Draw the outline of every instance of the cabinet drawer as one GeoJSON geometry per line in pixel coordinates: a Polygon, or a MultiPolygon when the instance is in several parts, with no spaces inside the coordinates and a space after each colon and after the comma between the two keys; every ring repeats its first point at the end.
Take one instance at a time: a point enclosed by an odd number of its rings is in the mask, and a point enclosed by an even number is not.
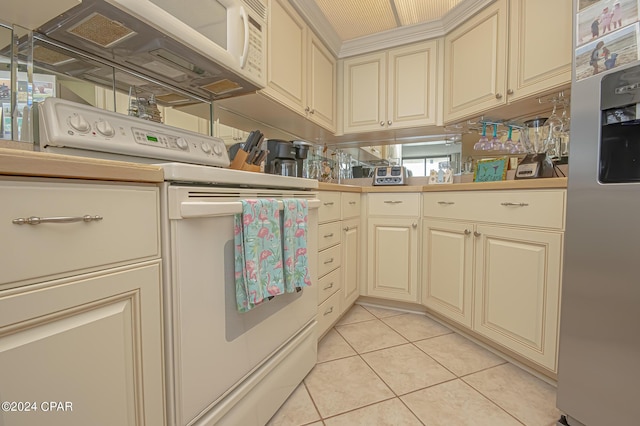
{"type": "Polygon", "coordinates": [[[334,293],[341,288],[341,268],[338,268],[318,280],[318,302],[321,303],[323,302],[334,293]]]}
{"type": "Polygon", "coordinates": [[[523,190],[521,191],[493,191],[424,193],[423,198],[423,216],[499,223],[506,224],[564,229],[566,190],[523,190]]]}
{"type": "Polygon", "coordinates": [[[326,333],[337,320],[340,315],[340,300],[341,292],[336,292],[319,306],[318,307],[318,313],[317,317],[318,325],[318,337],[320,337],[326,333]]]}
{"type": "Polygon", "coordinates": [[[318,276],[321,277],[325,275],[329,272],[339,267],[341,263],[341,246],[337,245],[322,251],[318,255],[318,276]]]}
{"type": "Polygon", "coordinates": [[[3,202],[0,224],[0,234],[5,242],[0,248],[0,258],[3,266],[0,284],[36,282],[44,277],[57,277],[73,275],[79,271],[109,265],[129,263],[136,260],[159,256],[159,230],[158,187],[144,186],[77,183],[70,182],[2,181],[0,185],[0,198],[3,202]],[[35,225],[12,223],[14,219],[34,217],[44,218],[67,217],[80,217],[85,215],[99,216],[103,219],[87,222],[81,221],[70,223],[42,223],[35,225]]]}
{"type": "Polygon", "coordinates": [[[341,235],[341,221],[333,221],[335,222],[326,223],[319,226],[318,235],[318,250],[323,250],[336,244],[340,243],[341,235]]]}
{"type": "Polygon", "coordinates": [[[319,197],[321,201],[321,204],[318,210],[319,223],[322,223],[330,221],[339,220],[341,213],[341,194],[338,192],[320,192],[319,197]]]}
{"type": "Polygon", "coordinates": [[[376,194],[368,194],[368,215],[399,216],[418,216],[420,213],[420,194],[398,193],[378,193],[376,194]]]}
{"type": "Polygon", "coordinates": [[[342,219],[346,219],[360,216],[360,209],[361,205],[360,198],[361,197],[359,193],[342,193],[342,197],[341,201],[342,207],[342,219]]]}

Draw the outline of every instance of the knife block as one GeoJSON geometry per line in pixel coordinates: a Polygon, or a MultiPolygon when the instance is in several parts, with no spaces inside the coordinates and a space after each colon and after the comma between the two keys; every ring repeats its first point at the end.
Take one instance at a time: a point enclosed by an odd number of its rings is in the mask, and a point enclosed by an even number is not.
{"type": "Polygon", "coordinates": [[[239,148],[234,158],[229,167],[229,168],[238,170],[242,170],[256,172],[260,172],[260,165],[254,165],[246,163],[246,160],[248,156],[247,152],[239,148]]]}

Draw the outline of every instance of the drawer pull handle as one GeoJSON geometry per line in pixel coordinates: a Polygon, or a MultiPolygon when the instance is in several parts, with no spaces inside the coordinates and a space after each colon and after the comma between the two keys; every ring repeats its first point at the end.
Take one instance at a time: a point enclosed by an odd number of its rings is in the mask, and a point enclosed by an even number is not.
{"type": "Polygon", "coordinates": [[[465,229],[464,232],[465,235],[467,236],[471,234],[471,231],[467,229],[465,229]]]}
{"type": "Polygon", "coordinates": [[[331,258],[325,261],[324,262],[325,266],[327,264],[333,263],[334,259],[335,258],[331,258]]]}
{"type": "Polygon", "coordinates": [[[324,235],[324,238],[330,238],[334,236],[334,235],[333,233],[329,233],[329,234],[324,235]]]}
{"type": "Polygon", "coordinates": [[[334,284],[334,282],[331,282],[329,285],[324,287],[323,290],[328,290],[332,288],[333,288],[334,284]]]}
{"type": "Polygon", "coordinates": [[[398,204],[402,203],[402,201],[396,200],[388,200],[384,201],[384,203],[391,204],[398,204]]]}
{"type": "Polygon", "coordinates": [[[453,205],[456,203],[454,202],[442,201],[438,201],[438,204],[443,205],[453,205]]]}
{"type": "Polygon", "coordinates": [[[333,311],[333,306],[330,307],[330,308],[325,311],[323,315],[325,316],[331,314],[333,311]]]}
{"type": "Polygon", "coordinates": [[[103,219],[103,217],[98,215],[83,215],[85,216],[65,217],[48,217],[42,218],[33,216],[28,218],[21,218],[13,219],[12,223],[19,225],[29,224],[30,225],[37,225],[43,223],[65,223],[86,222],[99,221],[103,219]]]}
{"type": "Polygon", "coordinates": [[[326,202],[325,201],[324,206],[330,206],[334,205],[334,202],[326,202]]]}
{"type": "Polygon", "coordinates": [[[358,203],[354,201],[349,201],[349,204],[351,205],[355,205],[358,203]]]}
{"type": "Polygon", "coordinates": [[[500,204],[503,206],[509,206],[524,207],[530,205],[527,203],[520,202],[522,203],[520,203],[504,202],[500,204]]]}

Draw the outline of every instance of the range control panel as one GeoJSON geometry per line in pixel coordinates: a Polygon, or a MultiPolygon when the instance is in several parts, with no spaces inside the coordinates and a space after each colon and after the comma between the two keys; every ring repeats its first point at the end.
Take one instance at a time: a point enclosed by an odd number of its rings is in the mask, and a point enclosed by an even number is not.
{"type": "Polygon", "coordinates": [[[401,166],[377,166],[375,170],[373,181],[373,185],[402,185],[406,184],[406,171],[405,167],[401,166]]]}
{"type": "Polygon", "coordinates": [[[39,125],[38,144],[42,151],[56,151],[55,148],[62,148],[107,153],[163,161],[208,165],[222,167],[228,167],[230,163],[225,144],[221,139],[157,123],[56,98],[49,98],[38,104],[39,125]]]}

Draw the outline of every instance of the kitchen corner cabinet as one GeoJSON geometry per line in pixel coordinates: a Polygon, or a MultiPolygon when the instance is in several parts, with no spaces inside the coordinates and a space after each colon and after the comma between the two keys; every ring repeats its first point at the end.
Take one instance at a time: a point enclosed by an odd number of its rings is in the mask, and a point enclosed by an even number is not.
{"type": "Polygon", "coordinates": [[[5,201],[1,216],[0,233],[12,242],[0,249],[0,257],[5,265],[0,283],[0,381],[3,385],[3,401],[37,401],[37,412],[6,412],[1,416],[7,424],[87,425],[97,423],[124,425],[165,425],[163,369],[161,275],[158,188],[154,186],[103,184],[64,180],[0,180],[0,197],[5,201]],[[12,220],[22,217],[81,216],[85,214],[98,215],[103,219],[70,223],[42,222],[36,225],[16,224],[12,220]],[[42,406],[48,401],[59,402],[72,411],[45,412],[58,406],[42,406]]]}
{"type": "Polygon", "coordinates": [[[424,269],[422,283],[425,295],[423,302],[427,308],[483,336],[551,372],[556,373],[557,345],[563,238],[566,190],[525,190],[519,191],[478,191],[423,194],[423,249],[424,269]]]}
{"type": "Polygon", "coordinates": [[[438,95],[438,79],[441,74],[439,67],[441,63],[438,56],[441,49],[441,40],[432,40],[425,42],[404,46],[386,51],[345,59],[343,64],[344,96],[343,102],[344,108],[343,128],[344,133],[350,133],[432,125],[438,124],[438,110],[440,106],[438,95]]]}
{"type": "Polygon", "coordinates": [[[445,37],[444,122],[450,122],[479,115],[492,108],[558,88],[571,83],[572,37],[571,26],[566,24],[572,20],[572,4],[567,1],[558,2],[553,0],[499,0],[484,9],[445,37]]]}
{"type": "Polygon", "coordinates": [[[420,299],[418,284],[419,234],[420,194],[404,193],[372,193],[367,195],[367,296],[417,303],[420,299]]]}
{"type": "Polygon", "coordinates": [[[336,59],[286,0],[269,0],[269,24],[267,40],[268,48],[268,61],[267,86],[263,92],[303,116],[332,132],[336,131],[336,80],[337,72],[336,59]]]}

